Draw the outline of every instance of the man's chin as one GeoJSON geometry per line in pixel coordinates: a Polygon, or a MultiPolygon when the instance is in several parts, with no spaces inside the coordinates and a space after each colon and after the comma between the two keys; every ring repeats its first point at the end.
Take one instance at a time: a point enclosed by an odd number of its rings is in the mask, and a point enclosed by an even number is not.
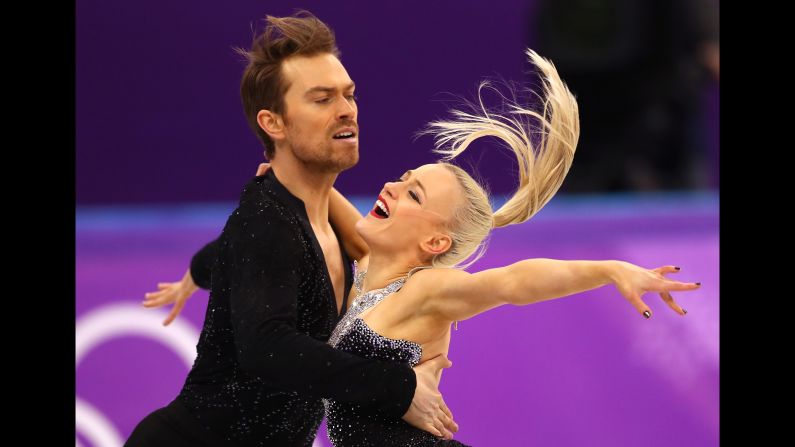
{"type": "Polygon", "coordinates": [[[358,163],[359,159],[358,147],[353,150],[347,153],[343,154],[337,154],[340,156],[333,160],[329,160],[328,166],[333,168],[336,172],[340,172],[344,171],[353,167],[358,163]]]}

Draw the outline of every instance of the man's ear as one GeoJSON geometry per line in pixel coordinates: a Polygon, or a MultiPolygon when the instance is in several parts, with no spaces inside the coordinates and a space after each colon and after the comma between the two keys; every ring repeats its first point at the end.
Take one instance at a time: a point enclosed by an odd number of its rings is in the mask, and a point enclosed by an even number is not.
{"type": "Polygon", "coordinates": [[[447,251],[451,247],[452,243],[452,239],[447,234],[438,233],[422,242],[421,241],[421,246],[422,250],[434,256],[439,255],[447,251]]]}
{"type": "Polygon", "coordinates": [[[281,115],[274,113],[269,110],[263,109],[258,112],[257,117],[257,122],[260,128],[275,142],[285,138],[285,126],[284,121],[281,115]]]}

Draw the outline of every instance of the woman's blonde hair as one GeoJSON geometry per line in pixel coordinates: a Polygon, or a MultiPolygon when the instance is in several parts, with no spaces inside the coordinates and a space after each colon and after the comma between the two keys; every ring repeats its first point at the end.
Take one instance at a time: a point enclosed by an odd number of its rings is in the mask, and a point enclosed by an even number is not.
{"type": "Polygon", "coordinates": [[[492,113],[483,104],[482,90],[486,88],[495,89],[489,81],[482,81],[478,90],[478,105],[473,106],[474,113],[453,109],[454,120],[431,122],[423,133],[432,133],[435,138],[435,152],[444,154],[440,162],[454,174],[463,190],[463,202],[458,206],[448,227],[452,241],[450,249],[434,258],[432,264],[436,267],[466,268],[482,256],[486,247],[486,239],[492,228],[497,228],[526,221],[541,209],[557,192],[571,166],[580,131],[577,101],[560,78],[553,64],[528,48],[526,54],[538,70],[543,84],[543,96],[536,95],[543,104],[543,110],[539,113],[503,96],[507,110],[504,114],[492,113]],[[519,181],[517,189],[507,202],[494,213],[484,188],[463,169],[447,162],[459,155],[475,140],[485,136],[497,137],[513,152],[518,163],[519,181]]]}

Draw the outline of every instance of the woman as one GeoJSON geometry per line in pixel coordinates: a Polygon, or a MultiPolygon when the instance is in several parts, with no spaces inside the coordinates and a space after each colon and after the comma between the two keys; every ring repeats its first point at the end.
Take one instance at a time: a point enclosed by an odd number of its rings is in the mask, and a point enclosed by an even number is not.
{"type": "MultiPolygon", "coordinates": [[[[490,136],[499,138],[517,157],[520,184],[512,197],[494,213],[482,187],[463,169],[445,162],[421,166],[384,185],[371,212],[353,225],[338,225],[344,240],[351,241],[360,248],[355,284],[355,299],[328,341],[332,346],[364,357],[400,361],[415,365],[449,350],[451,325],[504,304],[525,305],[571,295],[611,283],[647,319],[652,315],[640,296],[647,291],[657,291],[671,308],[682,316],[686,313],[670,296],[670,290],[695,290],[700,284],[676,282],[663,276],[679,270],[671,265],[650,270],[620,261],[561,261],[549,259],[529,259],[504,267],[469,274],[463,270],[484,254],[486,238],[492,229],[526,221],[541,209],[558,190],[572,162],[579,131],[577,103],[550,63],[528,49],[528,57],[538,68],[544,81],[543,110],[539,113],[508,101],[508,115],[492,114],[480,103],[477,113],[454,111],[455,120],[432,122],[428,131],[436,134],[436,150],[448,161],[462,153],[477,137],[490,136]]],[[[453,441],[444,441],[397,418],[382,415],[349,403],[326,401],[329,435],[335,446],[406,445],[461,445],[453,441]]],[[[149,307],[166,304],[166,291],[149,296],[149,307]]],[[[333,209],[349,209],[339,197],[330,204],[333,209]]],[[[357,213],[338,222],[351,222],[360,217],[357,213]]],[[[330,216],[339,216],[332,208],[330,216]]]]}

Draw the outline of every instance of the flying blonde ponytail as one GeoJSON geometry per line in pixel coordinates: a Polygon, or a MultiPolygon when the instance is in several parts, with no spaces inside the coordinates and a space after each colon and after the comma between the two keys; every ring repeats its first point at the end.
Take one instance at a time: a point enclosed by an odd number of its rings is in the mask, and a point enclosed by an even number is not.
{"type": "Polygon", "coordinates": [[[578,108],[575,98],[560,78],[553,64],[528,48],[526,53],[530,60],[538,69],[543,86],[543,95],[538,96],[544,106],[540,112],[527,108],[503,96],[508,111],[503,114],[490,112],[483,104],[482,92],[484,88],[494,89],[489,81],[481,82],[478,92],[478,105],[473,107],[475,112],[452,110],[454,119],[430,122],[425,133],[435,134],[435,152],[443,155],[441,163],[453,172],[463,189],[464,201],[458,208],[449,227],[453,241],[451,249],[433,259],[434,266],[466,268],[482,256],[486,246],[484,242],[491,229],[524,222],[538,212],[557,192],[571,166],[580,130],[578,108]],[[496,137],[515,154],[518,165],[519,184],[511,198],[493,214],[487,195],[481,186],[463,169],[446,162],[458,156],[475,140],[485,136],[496,137]],[[464,265],[459,264],[474,253],[475,257],[464,265]]]}

